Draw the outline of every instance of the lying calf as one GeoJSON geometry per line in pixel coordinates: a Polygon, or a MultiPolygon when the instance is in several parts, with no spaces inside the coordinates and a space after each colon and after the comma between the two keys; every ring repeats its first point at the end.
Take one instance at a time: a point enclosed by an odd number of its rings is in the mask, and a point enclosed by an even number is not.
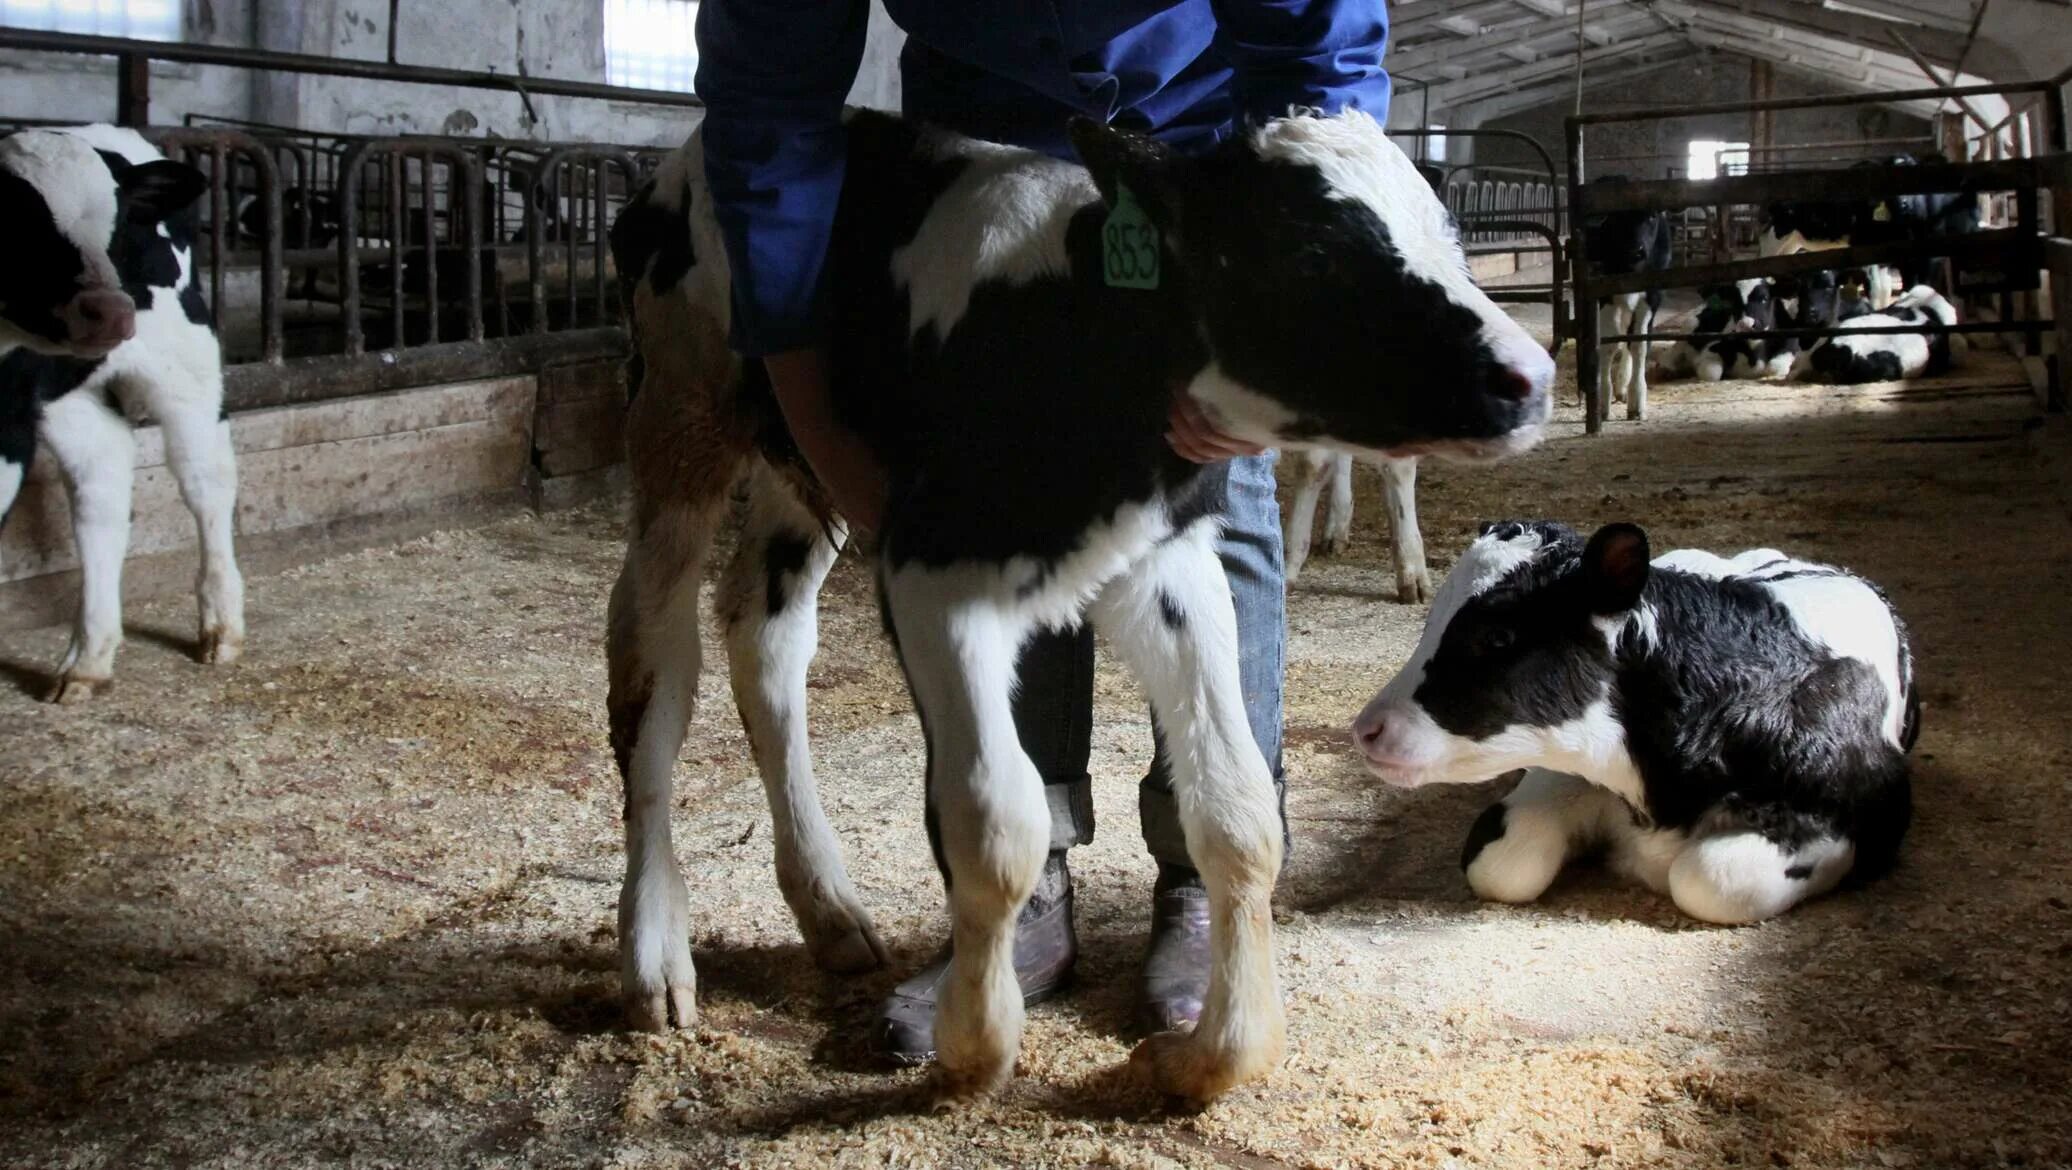
{"type": "Polygon", "coordinates": [[[1797,379],[1840,384],[1853,384],[1895,380],[1942,373],[1952,366],[1952,335],[1942,329],[1957,322],[1957,313],[1947,300],[1927,285],[1916,285],[1884,311],[1846,318],[1849,325],[1859,327],[1884,327],[1913,324],[1923,325],[1922,333],[1841,335],[1823,339],[1799,357],[1792,370],[1797,379]]]}
{"type": "Polygon", "coordinates": [[[1768,280],[1746,280],[1710,291],[1688,340],[1676,342],[1663,361],[1663,373],[1668,376],[1691,375],[1703,381],[1716,382],[1727,378],[1782,377],[1790,372],[1799,347],[1793,339],[1750,339],[1737,335],[1742,332],[1796,327],[1796,319],[1780,304],[1768,280]]]}
{"type": "Polygon", "coordinates": [[[1906,754],[1915,740],[1918,716],[1906,629],[1876,587],[1841,570],[1758,549],[1727,560],[1699,550],[1678,550],[1649,563],[1646,535],[1631,524],[1607,525],[1587,542],[1561,524],[1512,522],[1487,526],[1442,584],[1414,658],[1360,714],[1353,729],[1374,773],[1393,784],[1466,783],[1527,767],[1525,778],[1473,825],[1462,856],[1469,884],[1483,898],[1518,903],[1537,899],[1571,857],[1602,849],[1615,869],[1673,898],[1684,912],[1712,923],[1737,924],[1767,919],[1853,875],[1868,880],[1890,869],[1911,816],[1906,754]]]}

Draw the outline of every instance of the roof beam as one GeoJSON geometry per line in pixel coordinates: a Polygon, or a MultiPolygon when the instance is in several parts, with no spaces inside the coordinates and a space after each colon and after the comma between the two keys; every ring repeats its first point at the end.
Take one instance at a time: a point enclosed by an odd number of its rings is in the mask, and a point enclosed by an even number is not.
{"type": "MultiPolygon", "coordinates": [[[[1953,68],[1950,78],[1945,79],[1911,42],[1896,29],[1890,29],[1888,34],[1908,55],[1933,84],[1939,86],[1956,86],[1957,70],[1953,68]]],[[[1979,126],[1981,131],[1989,133],[1994,129],[1970,102],[1963,97],[1953,99],[1966,116],[1979,126]]]]}
{"type": "MultiPolygon", "coordinates": [[[[1461,120],[1479,125],[1524,110],[1547,104],[1561,91],[1572,87],[1572,78],[1554,74],[1513,90],[1455,108],[1468,108],[1473,117],[1461,120]]],[[[1687,49],[1667,57],[1643,61],[1624,68],[1585,76],[1585,93],[1608,86],[1621,84],[1688,63],[1697,53],[1687,49]]]]}
{"type": "MultiPolygon", "coordinates": [[[[1552,19],[1530,18],[1484,27],[1472,41],[1445,43],[1430,46],[1420,45],[1390,54],[1386,63],[1390,69],[1414,73],[1441,62],[1456,62],[1469,57],[1498,53],[1511,46],[1558,39],[1571,45],[1576,34],[1572,16],[1552,19]]],[[[1652,17],[1630,8],[1625,0],[1592,0],[1585,13],[1619,10],[1617,14],[1586,26],[1597,31],[1591,42],[1600,45],[1609,43],[1625,32],[1635,31],[1652,23],[1652,17]]]]}
{"type": "MultiPolygon", "coordinates": [[[[1545,58],[1540,61],[1435,87],[1434,100],[1451,108],[1522,88],[1535,80],[1562,75],[1575,68],[1578,54],[1573,48],[1566,52],[1545,58]]],[[[1678,43],[1679,38],[1673,34],[1659,32],[1644,37],[1584,51],[1581,57],[1585,65],[1623,58],[1678,43]]]]}
{"type": "MultiPolygon", "coordinates": [[[[1851,42],[1862,43],[1876,38],[1883,30],[1874,24],[1867,26],[1864,18],[1852,16],[1800,0],[1683,0],[1686,6],[1701,10],[1735,14],[1851,42]]],[[[1944,65],[1955,65],[1963,51],[1964,36],[1932,28],[1916,28],[1908,32],[1908,39],[1930,59],[1944,65]]]]}
{"type": "Polygon", "coordinates": [[[1909,3],[1904,0],[1823,0],[1822,6],[1841,12],[1853,11],[1868,13],[1893,21],[1906,22],[1950,32],[1964,32],[1968,27],[1971,13],[1968,7],[1959,15],[1952,15],[1933,6],[1909,3]]]}

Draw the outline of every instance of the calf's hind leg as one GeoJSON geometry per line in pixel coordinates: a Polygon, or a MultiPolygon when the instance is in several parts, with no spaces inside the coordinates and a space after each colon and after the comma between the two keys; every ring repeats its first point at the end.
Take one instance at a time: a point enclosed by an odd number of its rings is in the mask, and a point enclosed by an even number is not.
{"type": "Polygon", "coordinates": [[[1090,615],[1144,685],[1170,750],[1175,794],[1190,857],[1201,874],[1210,898],[1211,979],[1198,1024],[1191,1033],[1163,1033],[1145,1040],[1133,1058],[1165,1092],[1203,1102],[1270,1071],[1282,1058],[1285,1022],[1274,971],[1270,902],[1282,855],[1282,828],[1271,774],[1249,727],[1242,701],[1234,614],[1228,586],[1214,551],[1212,526],[1204,521],[1162,545],[1103,589],[1090,615]]]}
{"type": "Polygon", "coordinates": [[[766,466],[760,464],[750,483],[748,517],[734,557],[719,587],[718,609],[726,636],[733,693],[763,781],[773,820],[778,883],[817,966],[836,972],[866,971],[885,962],[884,949],[846,874],[839,845],[817,796],[807,725],[806,673],[817,648],[817,594],[837,555],[838,527],[834,539],[766,466]]]}
{"type": "Polygon", "coordinates": [[[1667,883],[1670,895],[1682,911],[1703,921],[1724,925],[1748,924],[1774,917],[1800,902],[1834,888],[1853,868],[1856,852],[1853,843],[1820,818],[1779,807],[1734,810],[1722,807],[1709,812],[1669,867],[1667,883]]]}
{"type": "Polygon", "coordinates": [[[1290,583],[1298,578],[1309,556],[1318,502],[1330,478],[1331,453],[1310,450],[1294,453],[1293,457],[1282,461],[1281,466],[1293,468],[1296,476],[1293,503],[1285,514],[1283,541],[1284,553],[1284,579],[1290,583]]]}
{"type": "Polygon", "coordinates": [[[704,561],[724,496],[707,500],[653,505],[636,498],[636,523],[622,572],[611,593],[607,640],[609,687],[607,702],[614,751],[623,782],[627,866],[618,909],[622,986],[629,1026],[653,1032],[695,1021],[695,976],[689,944],[688,890],[673,850],[671,825],[673,769],[695,707],[701,660],[698,603],[704,561]]]}
{"type": "Polygon", "coordinates": [[[1430,600],[1432,588],[1416,511],[1415,494],[1418,460],[1413,458],[1383,460],[1381,464],[1398,585],[1398,601],[1405,604],[1417,604],[1430,600]]]}

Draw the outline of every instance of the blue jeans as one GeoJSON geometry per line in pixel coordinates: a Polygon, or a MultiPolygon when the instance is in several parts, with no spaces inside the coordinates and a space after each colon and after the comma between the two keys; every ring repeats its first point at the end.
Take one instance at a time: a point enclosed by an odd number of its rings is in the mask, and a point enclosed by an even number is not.
{"type": "MultiPolygon", "coordinates": [[[[1282,709],[1285,644],[1283,554],[1274,469],[1276,453],[1230,460],[1223,535],[1217,545],[1234,600],[1244,706],[1254,735],[1283,798],[1282,709]]],[[[1072,632],[1038,634],[1022,651],[1014,713],[1021,742],[1044,778],[1051,813],[1053,850],[1090,842],[1095,828],[1089,773],[1094,654],[1093,634],[1083,627],[1072,632]]],[[[1155,755],[1140,788],[1140,813],[1147,850],[1160,862],[1191,867],[1180,823],[1163,740],[1154,722],[1155,755]]]]}

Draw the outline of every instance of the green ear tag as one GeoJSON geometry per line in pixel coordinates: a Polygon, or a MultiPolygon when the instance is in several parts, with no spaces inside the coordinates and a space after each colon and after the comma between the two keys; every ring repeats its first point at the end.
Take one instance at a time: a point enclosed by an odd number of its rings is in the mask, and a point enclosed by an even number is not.
{"type": "Polygon", "coordinates": [[[1118,185],[1116,204],[1106,219],[1104,229],[1104,264],[1106,284],[1111,287],[1149,290],[1159,288],[1162,252],[1160,232],[1140,207],[1131,191],[1125,186],[1118,185]]]}

